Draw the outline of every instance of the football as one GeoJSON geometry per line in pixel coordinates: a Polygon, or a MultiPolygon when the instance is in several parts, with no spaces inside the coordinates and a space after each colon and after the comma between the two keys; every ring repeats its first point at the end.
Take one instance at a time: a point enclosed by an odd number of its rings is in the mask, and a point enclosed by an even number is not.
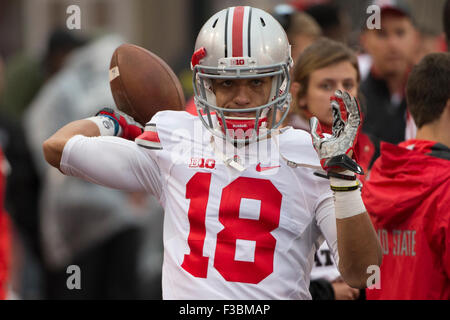
{"type": "Polygon", "coordinates": [[[185,99],[181,85],[177,77],[169,66],[159,57],[155,54],[141,47],[130,44],[123,44],[115,50],[111,59],[109,75],[111,91],[115,102],[118,109],[132,117],[138,122],[144,126],[158,111],[167,110],[183,110],[185,103],[185,99]]]}

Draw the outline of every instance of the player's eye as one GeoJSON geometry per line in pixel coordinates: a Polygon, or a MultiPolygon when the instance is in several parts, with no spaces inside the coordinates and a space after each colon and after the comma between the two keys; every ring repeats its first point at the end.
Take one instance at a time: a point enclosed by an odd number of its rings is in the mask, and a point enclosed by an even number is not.
{"type": "Polygon", "coordinates": [[[260,86],[264,83],[263,82],[261,79],[252,79],[251,82],[252,85],[255,86],[260,86]]]}
{"type": "Polygon", "coordinates": [[[231,87],[233,83],[233,81],[231,80],[221,80],[223,81],[219,82],[220,85],[224,87],[231,87]]]}

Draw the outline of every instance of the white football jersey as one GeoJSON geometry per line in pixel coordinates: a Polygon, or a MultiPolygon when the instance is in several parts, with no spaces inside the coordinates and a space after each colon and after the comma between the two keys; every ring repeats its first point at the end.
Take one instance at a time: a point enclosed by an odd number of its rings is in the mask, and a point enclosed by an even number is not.
{"type": "Polygon", "coordinates": [[[262,141],[238,148],[211,134],[201,123],[200,119],[185,112],[165,111],[156,114],[147,125],[144,133],[136,139],[136,143],[114,137],[87,138],[80,136],[73,137],[65,146],[60,169],[66,174],[78,176],[99,184],[132,191],[145,190],[155,194],[165,210],[164,227],[163,298],[168,299],[310,299],[309,280],[315,252],[325,237],[337,261],[336,228],[333,200],[328,181],[313,174],[321,165],[313,147],[310,135],[304,131],[287,128],[262,141]]]}

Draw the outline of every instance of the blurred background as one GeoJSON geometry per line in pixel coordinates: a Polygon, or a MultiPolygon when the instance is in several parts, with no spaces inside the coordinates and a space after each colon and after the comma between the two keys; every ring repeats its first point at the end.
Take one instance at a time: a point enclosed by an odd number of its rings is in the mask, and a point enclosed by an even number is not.
{"type": "MultiPolygon", "coordinates": [[[[244,5],[256,6],[270,12],[278,5],[287,3],[301,9],[322,3],[334,3],[339,9],[339,14],[346,28],[347,43],[358,49],[358,36],[361,26],[370,15],[365,11],[372,0],[298,0],[294,1],[268,0],[239,1],[231,0],[130,0],[125,2],[118,0],[0,0],[0,48],[4,59],[9,59],[19,54],[24,54],[30,57],[40,57],[45,54],[50,36],[54,30],[62,29],[67,31],[66,22],[70,15],[65,12],[70,5],[77,5],[81,10],[81,30],[70,30],[71,35],[83,37],[93,37],[106,33],[116,33],[122,36],[125,41],[145,47],[161,57],[179,74],[189,67],[190,59],[197,34],[204,22],[214,13],[229,6],[244,5]]],[[[445,0],[422,1],[418,0],[406,0],[410,7],[420,31],[429,36],[441,35],[443,31],[442,22],[442,10],[445,0]]]]}
{"type": "MultiPolygon", "coordinates": [[[[317,21],[324,35],[345,43],[359,54],[365,53],[360,41],[361,27],[370,15],[365,11],[372,0],[299,0],[293,1],[271,0],[238,1],[225,0],[0,0],[0,141],[9,169],[2,170],[6,183],[5,203],[7,222],[0,223],[0,241],[4,243],[3,256],[0,260],[0,284],[4,278],[4,299],[79,299],[102,298],[161,299],[160,269],[162,262],[162,211],[155,199],[139,194],[126,194],[87,185],[73,179],[64,177],[44,162],[41,151],[41,143],[60,127],[71,121],[92,115],[101,107],[114,104],[109,88],[108,67],[112,53],[116,47],[125,42],[136,44],[156,53],[170,65],[181,80],[187,100],[192,96],[190,61],[197,34],[201,27],[212,14],[229,6],[248,5],[284,15],[292,9],[309,12],[317,21]],[[82,271],[82,290],[67,290],[67,265],[78,264],[82,271]],[[67,24],[74,12],[66,10],[75,4],[80,10],[80,29],[68,29],[67,24]],[[329,6],[330,10],[320,11],[312,7],[322,5],[329,6]],[[284,4],[292,5],[287,10],[284,4]]],[[[409,7],[421,40],[416,49],[417,59],[430,52],[446,50],[443,28],[443,7],[446,0],[405,0],[409,7]]]]}

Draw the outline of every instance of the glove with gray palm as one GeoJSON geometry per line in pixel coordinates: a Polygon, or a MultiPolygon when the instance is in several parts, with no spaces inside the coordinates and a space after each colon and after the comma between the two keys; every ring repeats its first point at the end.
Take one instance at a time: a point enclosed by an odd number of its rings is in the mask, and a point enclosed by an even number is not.
{"type": "Polygon", "coordinates": [[[349,170],[363,176],[364,172],[354,159],[354,148],[357,138],[361,121],[361,115],[359,105],[356,99],[345,92],[337,90],[335,96],[331,97],[331,103],[333,118],[332,135],[325,137],[322,132],[318,119],[315,116],[310,119],[311,132],[314,147],[320,159],[323,169],[328,172],[332,171],[349,170]]]}

